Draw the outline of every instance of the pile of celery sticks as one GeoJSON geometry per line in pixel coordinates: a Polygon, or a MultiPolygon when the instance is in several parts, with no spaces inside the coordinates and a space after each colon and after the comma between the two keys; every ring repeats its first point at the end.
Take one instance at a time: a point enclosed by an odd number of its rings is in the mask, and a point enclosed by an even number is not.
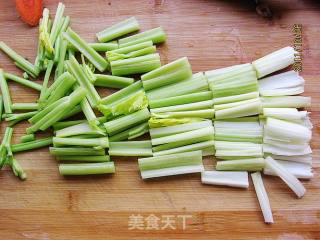
{"type": "Polygon", "coordinates": [[[201,183],[245,188],[249,186],[248,176],[250,172],[264,218],[267,223],[273,223],[272,212],[260,172],[280,177],[300,198],[306,191],[299,179],[312,179],[310,139],[312,126],[307,111],[297,110],[311,105],[310,97],[296,96],[304,92],[304,80],[297,72],[291,71],[269,75],[293,64],[295,51],[292,47],[285,47],[250,63],[193,74],[188,59],[184,57],[162,66],[155,45],[166,41],[166,35],[161,27],[137,33],[140,27],[136,19],[131,17],[96,34],[99,43],[88,43],[70,28],[70,18],[64,15],[65,5],[59,3],[54,19],[50,18],[48,9],[44,9],[40,23],[37,55],[34,65],[0,41],[0,49],[9,56],[24,73],[22,77],[0,70],[0,84],[2,95],[0,99],[0,117],[8,123],[0,147],[0,168],[6,165],[10,166],[16,176],[25,179],[26,173],[14,157],[15,153],[47,146],[59,163],[60,175],[81,175],[115,173],[114,163],[109,156],[137,156],[142,179],[174,175],[201,172],[201,183]],[[14,81],[39,92],[39,100],[35,103],[12,103],[8,86],[9,81],[14,81]],[[11,144],[13,126],[24,119],[31,123],[19,144],[11,144]],[[202,156],[215,156],[218,160],[214,170],[204,170],[202,156]],[[96,87],[116,88],[121,90],[102,98],[98,94],[96,87]],[[53,137],[36,139],[35,133],[53,128],[53,137]],[[42,85],[31,80],[39,77],[44,72],[42,85]],[[141,140],[143,135],[149,133],[151,140],[141,140]]]}

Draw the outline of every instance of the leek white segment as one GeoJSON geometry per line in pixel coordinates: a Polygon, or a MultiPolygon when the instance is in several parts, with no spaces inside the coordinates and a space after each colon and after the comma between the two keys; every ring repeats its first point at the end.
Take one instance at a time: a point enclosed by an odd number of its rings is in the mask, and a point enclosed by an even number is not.
{"type": "Polygon", "coordinates": [[[273,223],[273,217],[271,207],[270,205],[268,196],[265,188],[263,182],[260,172],[254,172],[256,173],[252,173],[251,176],[255,189],[258,200],[263,214],[264,220],[267,223],[273,223]]]}
{"type": "Polygon", "coordinates": [[[303,197],[306,191],[306,190],[300,181],[290,172],[282,165],[270,157],[267,157],[265,162],[267,167],[268,168],[272,171],[286,183],[299,198],[303,197]]]}
{"type": "Polygon", "coordinates": [[[219,185],[232,187],[247,188],[249,187],[248,174],[246,171],[205,171],[201,173],[201,182],[204,184],[219,185]]]}

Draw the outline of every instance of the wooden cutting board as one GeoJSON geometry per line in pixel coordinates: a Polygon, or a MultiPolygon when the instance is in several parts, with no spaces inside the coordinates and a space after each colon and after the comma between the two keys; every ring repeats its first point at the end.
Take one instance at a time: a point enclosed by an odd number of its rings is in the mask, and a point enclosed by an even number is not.
{"type": "MultiPolygon", "coordinates": [[[[117,172],[112,176],[77,177],[65,178],[58,175],[57,164],[46,148],[15,155],[29,176],[23,183],[15,177],[8,168],[0,172],[0,239],[148,239],[316,239],[320,239],[320,192],[319,161],[320,131],[319,121],[320,115],[319,78],[320,44],[320,24],[319,5],[314,1],[268,1],[275,14],[271,21],[258,17],[250,1],[220,1],[190,0],[162,1],[142,0],[124,1],[98,0],[85,1],[69,0],[64,2],[66,6],[66,14],[70,16],[73,29],[89,41],[94,41],[95,33],[116,22],[130,16],[136,16],[144,29],[162,26],[168,34],[168,41],[159,48],[162,62],[166,63],[183,56],[188,56],[194,72],[203,71],[251,61],[261,56],[285,46],[293,44],[292,24],[298,23],[303,25],[303,70],[302,75],[306,80],[306,96],[312,96],[313,105],[310,109],[314,127],[312,145],[314,152],[314,179],[303,182],[308,192],[303,199],[297,199],[282,181],[273,177],[264,177],[273,211],[275,223],[271,225],[264,224],[252,184],[248,190],[241,190],[224,187],[207,186],[201,185],[199,174],[144,181],[140,178],[136,158],[114,158],[117,172]],[[183,228],[183,217],[186,223],[183,228]]],[[[14,9],[13,1],[0,1],[0,39],[34,62],[37,42],[37,28],[29,28],[19,20],[14,9]]],[[[31,102],[36,100],[38,94],[34,91],[10,82],[10,89],[14,102],[31,102]]],[[[6,56],[0,53],[0,66],[9,72],[20,73],[6,56]]],[[[27,123],[20,123],[14,130],[14,142],[18,142],[26,127],[27,123]]],[[[46,0],[45,5],[54,14],[58,1],[46,0]]],[[[212,169],[215,160],[208,157],[205,161],[206,169],[212,169]]],[[[109,95],[109,90],[101,90],[101,96],[109,95]]],[[[0,134],[4,132],[5,124],[2,124],[0,134]]]]}

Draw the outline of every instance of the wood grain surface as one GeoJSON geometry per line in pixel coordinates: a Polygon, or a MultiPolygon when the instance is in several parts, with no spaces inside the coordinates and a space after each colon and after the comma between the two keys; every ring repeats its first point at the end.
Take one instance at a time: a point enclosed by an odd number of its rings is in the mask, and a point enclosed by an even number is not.
{"type": "MultiPolygon", "coordinates": [[[[271,20],[263,19],[257,15],[251,1],[175,0],[176,1],[146,0],[115,1],[107,0],[69,0],[64,2],[66,6],[66,14],[70,16],[73,29],[89,41],[95,41],[94,34],[109,25],[130,16],[136,16],[144,30],[162,25],[168,35],[168,41],[159,47],[161,58],[163,64],[183,56],[188,56],[194,72],[203,71],[236,64],[249,62],[263,55],[285,46],[293,44],[292,24],[298,23],[303,25],[303,70],[302,75],[306,80],[306,96],[312,96],[311,116],[314,126],[312,145],[314,152],[314,160],[313,164],[315,176],[312,180],[303,182],[308,192],[303,199],[297,199],[282,181],[274,177],[264,177],[273,211],[275,223],[271,225],[264,224],[252,184],[248,190],[201,185],[200,176],[196,174],[144,181],[140,178],[136,158],[114,158],[117,172],[112,176],[78,177],[64,178],[59,175],[56,161],[49,154],[47,148],[15,155],[29,176],[24,183],[12,175],[11,170],[6,168],[0,172],[0,239],[6,240],[17,239],[187,239],[320,239],[320,179],[319,175],[320,117],[320,73],[319,69],[320,53],[320,8],[317,1],[280,0],[267,1],[275,14],[271,20]],[[129,219],[140,214],[142,217],[155,216],[160,219],[160,227],[168,214],[175,220],[175,229],[168,228],[156,230],[142,229],[130,229],[129,219]],[[184,230],[179,219],[180,215],[191,215],[184,230]]],[[[0,5],[0,38],[24,56],[34,62],[37,42],[37,28],[29,28],[19,20],[14,8],[13,0],[1,0],[0,5]]],[[[36,100],[37,92],[13,83],[9,83],[14,102],[31,102],[36,100]]],[[[0,67],[10,72],[20,73],[8,58],[0,53],[0,67]]],[[[18,142],[26,127],[27,123],[19,123],[14,130],[14,142],[18,142]]],[[[54,13],[58,2],[48,0],[43,3],[54,13]]],[[[208,157],[205,161],[206,169],[212,169],[215,160],[208,157]]],[[[110,91],[105,89],[99,92],[105,97],[110,91]]],[[[2,137],[5,126],[2,122],[0,133],[2,137]]]]}

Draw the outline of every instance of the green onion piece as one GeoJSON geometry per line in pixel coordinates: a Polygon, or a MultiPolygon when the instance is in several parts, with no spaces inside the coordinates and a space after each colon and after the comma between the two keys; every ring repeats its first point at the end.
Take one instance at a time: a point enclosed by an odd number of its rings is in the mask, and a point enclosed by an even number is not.
{"type": "Polygon", "coordinates": [[[2,94],[4,109],[6,114],[12,113],[12,109],[11,108],[12,104],[11,100],[10,93],[7,83],[6,79],[5,79],[3,70],[1,68],[0,70],[0,87],[2,94]]]}
{"type": "Polygon", "coordinates": [[[148,123],[143,123],[128,129],[124,131],[109,137],[109,141],[111,142],[127,140],[130,140],[141,136],[149,131],[149,128],[148,123]]]}
{"type": "Polygon", "coordinates": [[[104,148],[108,148],[109,144],[108,138],[106,137],[99,138],[85,139],[72,137],[66,138],[57,137],[53,137],[53,143],[55,147],[70,146],[82,146],[87,147],[104,148]]]}
{"type": "Polygon", "coordinates": [[[4,73],[4,77],[8,80],[11,80],[16,82],[20,84],[36,90],[39,91],[43,90],[42,89],[42,86],[39,84],[23,78],[17,76],[13,74],[8,73],[4,73]]]}
{"type": "Polygon", "coordinates": [[[132,78],[115,76],[109,75],[95,74],[96,79],[94,83],[95,86],[105,87],[116,88],[124,88],[130,85],[134,82],[134,79],[132,78]]]}
{"type": "Polygon", "coordinates": [[[140,29],[139,23],[138,22],[135,17],[131,17],[115,24],[96,34],[97,38],[99,42],[107,42],[115,39],[125,35],[132,32],[137,31],[140,29]]]}
{"type": "Polygon", "coordinates": [[[60,2],[58,5],[55,16],[52,26],[50,34],[50,41],[53,47],[55,45],[57,37],[58,37],[59,33],[64,22],[63,14],[64,12],[65,6],[64,4],[60,2]]]}
{"type": "Polygon", "coordinates": [[[55,158],[59,161],[67,161],[86,162],[108,162],[110,161],[110,157],[108,155],[100,156],[95,156],[77,155],[72,156],[66,155],[67,156],[61,155],[60,155],[55,158]]]}
{"type": "Polygon", "coordinates": [[[15,144],[11,146],[12,151],[13,153],[18,152],[31,150],[43,147],[48,146],[52,144],[52,137],[47,137],[49,138],[45,138],[32,141],[23,143],[15,144]]]}
{"type": "Polygon", "coordinates": [[[38,110],[39,108],[39,104],[37,103],[13,103],[11,107],[13,111],[20,110],[24,111],[27,110],[38,110]]]}
{"type": "Polygon", "coordinates": [[[265,165],[265,160],[262,158],[254,158],[250,159],[231,160],[225,161],[218,161],[216,166],[216,170],[221,171],[251,171],[262,171],[265,165]]]}
{"type": "Polygon", "coordinates": [[[247,188],[249,187],[248,174],[246,171],[240,172],[242,171],[233,171],[235,172],[229,171],[205,171],[201,173],[201,182],[204,184],[216,185],[227,186],[232,187],[247,188]]]}
{"type": "Polygon", "coordinates": [[[158,53],[153,53],[155,54],[150,54],[142,56],[126,59],[117,60],[110,63],[111,67],[112,75],[122,76],[124,75],[139,74],[148,72],[160,67],[161,66],[160,57],[158,53]]]}
{"type": "Polygon", "coordinates": [[[81,175],[100,174],[115,173],[115,167],[113,162],[104,162],[100,163],[86,163],[66,164],[60,164],[59,167],[59,171],[61,175],[81,175]]]}
{"type": "MultiPolygon", "coordinates": [[[[103,132],[104,131],[98,129],[94,129],[89,125],[87,121],[66,127],[56,131],[56,136],[59,137],[68,137],[78,135],[89,135],[93,134],[103,136],[107,135],[103,132]]],[[[82,119],[81,121],[83,121],[82,119]]]]}
{"type": "Polygon", "coordinates": [[[119,39],[119,47],[125,47],[143,42],[150,41],[150,40],[155,44],[165,42],[166,38],[166,34],[165,33],[161,27],[156,28],[152,29],[130,36],[125,38],[119,39]]]}
{"type": "Polygon", "coordinates": [[[66,31],[68,32],[63,33],[64,38],[66,39],[76,48],[96,67],[100,72],[102,72],[106,69],[108,64],[106,60],[101,56],[90,46],[77,34],[70,28],[66,31]]]}
{"type": "Polygon", "coordinates": [[[152,148],[151,141],[147,140],[148,141],[138,141],[118,142],[110,142],[109,153],[110,156],[152,156],[152,148]]]}
{"type": "Polygon", "coordinates": [[[104,149],[100,149],[81,147],[70,147],[66,148],[56,147],[50,147],[49,150],[52,155],[59,156],[65,156],[63,155],[70,156],[76,155],[85,156],[103,156],[105,155],[105,151],[104,149]]]}
{"type": "Polygon", "coordinates": [[[36,140],[35,135],[33,134],[28,134],[26,135],[25,135],[20,138],[20,142],[23,143],[24,143],[36,140]]]}
{"type": "Polygon", "coordinates": [[[18,54],[16,52],[3,42],[1,40],[0,45],[0,49],[5,53],[16,63],[25,71],[32,76],[38,76],[40,71],[39,68],[35,66],[24,58],[18,54]]]}

